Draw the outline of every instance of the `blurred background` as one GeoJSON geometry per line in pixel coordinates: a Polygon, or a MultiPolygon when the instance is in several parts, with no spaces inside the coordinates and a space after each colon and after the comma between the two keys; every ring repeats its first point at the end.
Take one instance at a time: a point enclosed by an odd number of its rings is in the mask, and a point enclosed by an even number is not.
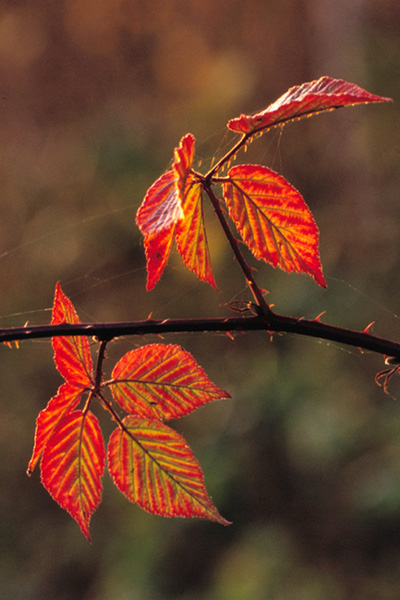
{"type": "MultiPolygon", "coordinates": [[[[251,299],[209,206],[205,207],[214,273],[220,294],[188,272],[175,251],[159,284],[151,294],[145,291],[146,275],[142,239],[135,225],[135,213],[151,183],[169,167],[174,148],[188,131],[196,136],[196,168],[205,169],[237,139],[225,128],[228,119],[261,110],[292,86],[327,75],[348,80],[375,94],[392,97],[395,103],[348,108],[290,124],[253,143],[245,159],[279,170],[304,196],[321,230],[321,258],[329,290],[320,290],[310,277],[286,274],[257,263],[257,280],[278,312],[313,318],[323,311],[325,322],[362,330],[373,320],[375,334],[400,340],[400,170],[400,3],[396,0],[149,0],[38,0],[0,0],[0,327],[48,323],[56,280],[73,301],[82,321],[135,320],[147,318],[230,316],[227,302],[251,299]]],[[[127,501],[105,475],[103,501],[91,521],[92,545],[88,544],[75,522],[46,494],[37,471],[30,479],[24,474],[31,452],[36,416],[60,385],[49,340],[22,343],[20,349],[1,348],[0,489],[0,577],[2,598],[9,600],[342,600],[392,600],[400,597],[400,406],[374,383],[375,373],[385,367],[381,356],[305,338],[254,333],[230,339],[224,335],[171,335],[164,338],[192,352],[214,382],[231,393],[233,399],[209,405],[171,425],[186,437],[204,470],[207,488],[222,515],[234,523],[227,528],[200,520],[171,520],[149,515],[127,501]]],[[[123,353],[145,342],[131,337],[109,345],[109,368],[123,353]]],[[[390,391],[400,399],[400,381],[393,380],[390,391]]],[[[106,433],[111,430],[106,413],[98,414],[106,433]]]]}

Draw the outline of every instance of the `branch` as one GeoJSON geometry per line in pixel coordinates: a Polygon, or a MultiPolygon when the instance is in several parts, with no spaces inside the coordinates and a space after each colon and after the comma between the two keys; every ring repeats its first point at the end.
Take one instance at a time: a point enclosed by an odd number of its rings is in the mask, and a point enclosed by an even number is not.
{"type": "Polygon", "coordinates": [[[200,332],[243,332],[250,331],[285,332],[308,336],[327,340],[356,347],[392,357],[400,358],[400,343],[373,335],[365,331],[361,332],[322,323],[318,320],[310,320],[272,313],[267,321],[263,315],[259,316],[226,318],[194,319],[176,319],[154,320],[150,319],[143,321],[49,325],[29,326],[17,328],[0,329],[0,342],[6,342],[74,335],[95,336],[104,341],[110,340],[117,337],[129,335],[137,335],[142,336],[152,334],[159,335],[167,333],[200,332]]]}
{"type": "Polygon", "coordinates": [[[215,195],[210,184],[206,181],[203,182],[204,188],[212,203],[216,214],[224,231],[225,235],[245,277],[248,286],[256,302],[266,321],[270,322],[272,315],[274,314],[264,298],[262,291],[257,284],[251,270],[239,248],[238,242],[233,235],[222,211],[219,200],[215,195]]]}

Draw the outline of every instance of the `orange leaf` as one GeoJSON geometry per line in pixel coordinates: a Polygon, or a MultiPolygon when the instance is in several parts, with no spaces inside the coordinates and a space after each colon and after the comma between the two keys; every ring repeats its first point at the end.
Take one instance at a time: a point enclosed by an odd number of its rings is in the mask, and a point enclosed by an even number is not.
{"type": "MultiPolygon", "coordinates": [[[[92,362],[89,343],[86,337],[80,336],[71,336],[67,337],[53,337],[52,342],[54,353],[54,359],[57,368],[66,381],[70,381],[73,385],[78,385],[84,388],[92,385],[92,362]]],[[[75,324],[80,323],[79,319],[71,302],[62,292],[59,282],[56,286],[51,325],[66,323],[70,323],[75,324]]]]}
{"type": "Polygon", "coordinates": [[[75,387],[69,383],[64,383],[59,389],[57,395],[50,400],[46,408],[39,413],[36,426],[34,448],[27,470],[28,475],[31,475],[37,463],[41,456],[46,445],[50,439],[58,423],[78,405],[82,392],[82,388],[75,387]]]}
{"type": "Polygon", "coordinates": [[[143,202],[137,212],[136,221],[139,228],[144,236],[153,235],[166,229],[170,229],[173,224],[183,218],[183,213],[181,203],[176,184],[176,174],[174,170],[170,170],[159,178],[148,190],[143,202]]]}
{"type": "Polygon", "coordinates": [[[326,76],[313,81],[291,88],[266,109],[252,116],[242,115],[229,121],[228,126],[231,130],[246,134],[259,132],[294,119],[298,119],[307,116],[329,110],[362,103],[371,103],[392,101],[391,99],[373,95],[358,86],[339,79],[334,79],[326,76]]]}
{"type": "Polygon", "coordinates": [[[90,412],[74,411],[61,419],[51,437],[51,442],[45,446],[41,463],[41,476],[43,485],[57,502],[76,520],[85,536],[90,542],[89,527],[90,517],[100,503],[102,490],[101,479],[104,471],[105,455],[104,442],[97,418],[90,412]]]}
{"type": "Polygon", "coordinates": [[[171,226],[170,228],[151,235],[146,236],[144,241],[147,264],[147,281],[146,288],[149,292],[153,288],[159,280],[164,270],[167,263],[172,246],[175,226],[171,226]]]}
{"type": "Polygon", "coordinates": [[[244,241],[256,257],[277,266],[286,271],[304,272],[312,276],[319,285],[326,287],[319,258],[318,247],[318,229],[311,213],[304,200],[297,190],[293,187],[281,176],[266,167],[255,165],[238,165],[229,170],[228,179],[223,184],[223,194],[228,207],[229,213],[244,241]]]}
{"type": "Polygon", "coordinates": [[[182,205],[184,205],[187,188],[191,186],[191,182],[187,180],[191,174],[191,171],[195,152],[194,145],[195,140],[193,134],[186,134],[181,140],[178,148],[175,148],[174,153],[175,161],[174,159],[173,168],[176,178],[176,186],[180,200],[182,205]]]}
{"type": "Polygon", "coordinates": [[[208,283],[218,290],[213,277],[204,222],[203,207],[202,186],[191,174],[188,178],[189,184],[186,191],[184,209],[184,219],[177,224],[175,234],[178,250],[186,266],[202,280],[208,283]]]}
{"type": "Polygon", "coordinates": [[[138,419],[130,415],[123,420],[124,429],[118,428],[111,434],[108,446],[108,465],[109,471],[117,487],[130,501],[135,503],[148,512],[168,517],[203,517],[226,525],[230,524],[218,512],[212,503],[205,489],[204,478],[200,467],[183,437],[158,420],[138,419]]]}
{"type": "Polygon", "coordinates": [[[217,289],[212,273],[204,222],[202,203],[202,184],[191,170],[194,156],[194,138],[192,134],[188,134],[181,139],[178,149],[175,147],[173,168],[158,179],[149,189],[142,204],[137,213],[136,221],[145,238],[144,242],[147,262],[147,290],[151,290],[161,277],[168,260],[174,237],[177,243],[178,249],[186,266],[202,280],[210,284],[217,289]]]}
{"type": "Polygon", "coordinates": [[[109,383],[114,398],[124,410],[137,416],[165,420],[176,418],[189,414],[199,407],[213,400],[231,397],[227,392],[219,388],[209,380],[203,369],[196,362],[190,354],[177,345],[150,344],[127,353],[115,366],[112,373],[112,379],[109,383]]]}

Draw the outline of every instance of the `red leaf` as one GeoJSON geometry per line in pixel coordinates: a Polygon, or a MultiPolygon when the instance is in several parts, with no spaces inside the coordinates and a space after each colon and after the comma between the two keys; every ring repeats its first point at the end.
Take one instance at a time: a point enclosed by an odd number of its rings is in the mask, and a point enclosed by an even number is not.
{"type": "Polygon", "coordinates": [[[50,439],[58,423],[78,405],[82,392],[82,388],[76,387],[69,383],[64,383],[59,389],[57,395],[50,400],[46,408],[39,413],[36,426],[34,448],[27,470],[28,476],[32,473],[37,463],[41,456],[46,445],[50,439]]]}
{"type": "Polygon", "coordinates": [[[123,420],[124,430],[118,428],[111,434],[108,446],[108,465],[109,471],[117,487],[130,501],[135,503],[148,512],[168,517],[203,517],[226,525],[230,524],[218,512],[212,503],[205,489],[204,478],[200,467],[183,437],[158,420],[141,420],[129,415],[123,420]]]}
{"type": "Polygon", "coordinates": [[[277,266],[286,271],[304,272],[312,276],[319,285],[326,287],[319,258],[318,247],[318,229],[310,211],[301,195],[281,176],[266,167],[255,165],[237,165],[228,172],[229,181],[223,182],[223,194],[228,207],[229,213],[244,241],[256,257],[277,266]]]}
{"type": "Polygon", "coordinates": [[[112,379],[109,383],[114,398],[124,410],[137,416],[165,420],[176,418],[189,414],[199,407],[213,400],[231,397],[227,392],[219,388],[209,380],[203,369],[196,362],[190,354],[177,345],[150,344],[129,352],[117,363],[112,373],[112,379]]]}
{"type": "Polygon", "coordinates": [[[153,288],[159,280],[164,270],[167,263],[172,246],[175,226],[171,226],[170,228],[151,235],[146,236],[144,241],[147,264],[147,281],[146,288],[149,292],[153,288]]]}
{"type": "Polygon", "coordinates": [[[74,411],[62,418],[53,432],[50,443],[46,444],[41,463],[41,471],[42,483],[54,499],[76,520],[85,536],[90,542],[89,527],[90,517],[100,503],[102,490],[101,479],[104,471],[105,455],[104,442],[97,418],[90,412],[74,411]]]}
{"type": "Polygon", "coordinates": [[[181,203],[176,184],[176,172],[172,169],[160,177],[149,189],[142,204],[137,212],[136,221],[139,228],[144,236],[153,235],[170,228],[174,224],[183,218],[183,213],[181,203]]]}
{"type": "Polygon", "coordinates": [[[190,182],[186,191],[184,209],[184,219],[178,223],[175,230],[175,234],[178,250],[186,266],[202,280],[211,285],[218,290],[212,272],[204,221],[203,208],[202,186],[200,182],[196,182],[192,174],[188,179],[190,182]]]}
{"type": "Polygon", "coordinates": [[[194,156],[194,136],[191,134],[186,134],[181,140],[178,148],[175,148],[174,153],[175,161],[174,159],[173,169],[175,173],[176,183],[176,187],[182,206],[184,205],[188,188],[193,184],[191,183],[193,176],[191,172],[194,156]]]}
{"type": "MultiPolygon", "coordinates": [[[[68,337],[53,337],[52,342],[54,353],[54,358],[56,366],[62,376],[73,384],[78,385],[84,388],[92,385],[92,362],[89,343],[86,337],[80,336],[70,336],[68,337]]],[[[66,323],[70,323],[75,324],[80,323],[79,319],[71,302],[62,292],[59,282],[56,286],[51,325],[66,323]]]]}
{"type": "Polygon", "coordinates": [[[339,79],[334,79],[325,76],[319,79],[293,87],[264,110],[252,116],[242,115],[229,121],[228,126],[231,130],[246,134],[262,131],[291,120],[333,109],[363,103],[389,102],[393,100],[371,94],[358,86],[339,79]]]}
{"type": "Polygon", "coordinates": [[[142,204],[137,213],[136,221],[145,238],[144,242],[147,262],[147,290],[151,290],[159,280],[167,263],[174,237],[177,243],[178,250],[186,266],[202,280],[208,283],[217,289],[212,272],[204,223],[202,204],[202,184],[192,172],[192,166],[194,155],[194,138],[192,134],[188,134],[181,139],[179,147],[175,149],[173,168],[157,180],[149,189],[142,204]]]}

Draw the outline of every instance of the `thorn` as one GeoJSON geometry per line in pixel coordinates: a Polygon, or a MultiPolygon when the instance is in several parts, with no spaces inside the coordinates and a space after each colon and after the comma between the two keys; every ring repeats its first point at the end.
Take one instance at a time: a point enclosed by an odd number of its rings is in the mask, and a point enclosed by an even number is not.
{"type": "Polygon", "coordinates": [[[227,331],[225,332],[228,337],[233,341],[234,341],[234,337],[231,332],[227,331]]]}
{"type": "Polygon", "coordinates": [[[385,356],[385,364],[388,365],[399,365],[400,363],[400,358],[398,357],[385,356]]]}
{"type": "Polygon", "coordinates": [[[372,330],[372,328],[375,323],[375,321],[370,322],[367,326],[362,332],[363,333],[369,334],[372,330]]]}
{"type": "Polygon", "coordinates": [[[322,312],[315,317],[314,321],[320,322],[321,318],[326,312],[327,311],[324,311],[322,312]]]}
{"type": "Polygon", "coordinates": [[[147,318],[148,321],[151,321],[152,319],[152,312],[150,312],[147,318]]]}

